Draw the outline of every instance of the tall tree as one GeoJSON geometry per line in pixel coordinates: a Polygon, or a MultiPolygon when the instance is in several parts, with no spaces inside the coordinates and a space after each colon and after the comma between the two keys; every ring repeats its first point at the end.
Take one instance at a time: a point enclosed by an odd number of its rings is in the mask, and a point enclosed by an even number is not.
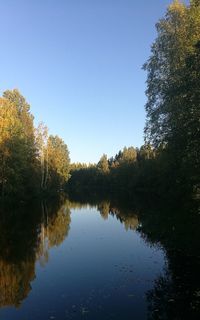
{"type": "Polygon", "coordinates": [[[156,26],[158,35],[157,38],[153,44],[150,58],[144,66],[144,68],[147,72],[147,90],[146,92],[148,100],[146,105],[147,119],[145,131],[146,136],[146,140],[152,143],[156,146],[160,144],[166,144],[171,136],[173,135],[173,120],[181,116],[180,111],[177,105],[176,96],[169,96],[168,88],[172,86],[175,88],[181,83],[182,79],[179,71],[185,66],[187,56],[195,51],[195,45],[200,38],[200,6],[199,1],[191,1],[191,3],[188,7],[177,0],[170,5],[164,18],[159,21],[156,26]]]}
{"type": "Polygon", "coordinates": [[[46,189],[47,185],[48,173],[48,129],[41,121],[35,131],[35,137],[37,152],[37,158],[40,164],[40,185],[41,189],[46,189]]]}
{"type": "Polygon", "coordinates": [[[97,167],[99,171],[100,172],[105,174],[109,172],[109,165],[108,161],[107,156],[106,154],[103,154],[99,161],[97,165],[97,167]]]}
{"type": "Polygon", "coordinates": [[[56,189],[62,188],[69,178],[70,164],[69,152],[67,146],[62,139],[57,136],[50,135],[48,139],[47,145],[48,153],[48,166],[49,168],[48,172],[47,187],[54,188],[58,188],[56,189]]]}
{"type": "Polygon", "coordinates": [[[152,47],[151,55],[144,67],[147,72],[147,90],[146,92],[148,100],[146,106],[147,118],[145,130],[146,141],[152,144],[161,150],[166,150],[170,155],[170,168],[180,175],[182,179],[187,175],[187,180],[191,180],[192,176],[198,174],[190,169],[194,164],[196,168],[199,166],[198,158],[199,152],[198,140],[200,127],[199,102],[199,52],[198,45],[200,38],[200,1],[191,1],[189,7],[177,0],[170,5],[164,18],[159,21],[157,25],[157,29],[158,35],[152,47]],[[191,161],[195,157],[195,162],[191,161]]]}
{"type": "Polygon", "coordinates": [[[3,97],[5,98],[13,104],[14,104],[17,109],[17,114],[23,128],[23,134],[27,144],[27,148],[29,149],[29,155],[32,156],[32,154],[30,154],[35,152],[34,143],[34,127],[33,120],[34,118],[30,111],[30,106],[25,99],[16,88],[13,90],[8,90],[3,93],[3,97]]]}
{"type": "Polygon", "coordinates": [[[22,134],[23,132],[21,124],[17,116],[17,107],[5,98],[0,98],[0,164],[1,162],[0,171],[0,187],[1,197],[11,192],[15,192],[16,188],[20,188],[22,180],[21,174],[23,169],[24,160],[24,156],[22,152],[23,148],[23,143],[22,134]]]}
{"type": "MultiPolygon", "coordinates": [[[[19,162],[17,167],[21,169],[21,183],[18,187],[22,187],[28,193],[36,187],[37,180],[36,182],[36,151],[33,118],[32,114],[30,112],[30,107],[23,96],[22,96],[18,90],[14,89],[15,90],[8,90],[3,93],[3,97],[13,105],[16,109],[16,113],[15,117],[20,124],[21,128],[20,136],[18,140],[18,148],[20,144],[20,151],[23,161],[19,162]]],[[[15,159],[10,166],[15,166],[16,164],[15,159]]],[[[16,146],[14,150],[16,152],[16,146]]]]}
{"type": "Polygon", "coordinates": [[[176,139],[171,139],[170,144],[173,154],[178,151],[179,153],[179,165],[181,165],[182,175],[188,176],[193,185],[196,186],[200,183],[200,134],[200,40],[195,46],[195,51],[187,56],[185,66],[178,72],[182,80],[175,88],[172,85],[169,92],[172,95],[176,96],[177,104],[180,113],[179,116],[174,119],[173,125],[173,129],[176,139]]]}

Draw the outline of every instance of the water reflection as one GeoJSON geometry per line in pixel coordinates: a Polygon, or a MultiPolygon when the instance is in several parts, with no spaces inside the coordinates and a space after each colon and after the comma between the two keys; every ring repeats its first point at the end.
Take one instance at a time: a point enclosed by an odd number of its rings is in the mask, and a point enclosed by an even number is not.
{"type": "Polygon", "coordinates": [[[0,306],[12,306],[19,307],[21,303],[28,295],[31,289],[30,283],[35,277],[35,265],[36,253],[38,245],[38,234],[37,229],[39,225],[38,216],[33,214],[29,214],[28,208],[21,208],[20,212],[15,208],[7,210],[4,208],[0,214],[0,306]]]}
{"type": "Polygon", "coordinates": [[[199,202],[191,200],[186,201],[180,198],[180,202],[172,203],[163,203],[147,207],[141,212],[140,217],[142,224],[139,230],[148,243],[160,243],[165,250],[168,263],[167,268],[164,275],[157,278],[153,289],[149,291],[147,295],[149,307],[149,315],[148,319],[199,319],[200,315],[200,279],[199,275],[200,265],[200,219],[199,202]]]}
{"type": "MultiPolygon", "coordinates": [[[[199,239],[200,223],[199,207],[197,202],[189,202],[183,205],[171,203],[152,203],[152,199],[148,201],[130,203],[121,201],[111,200],[70,201],[65,199],[53,200],[12,208],[2,208],[0,214],[0,307],[12,307],[19,308],[30,294],[33,286],[37,281],[37,261],[43,269],[48,265],[50,250],[66,243],[64,254],[70,258],[65,266],[66,270],[65,278],[68,282],[68,288],[63,288],[62,284],[57,285],[64,290],[63,297],[67,296],[66,290],[69,291],[67,300],[70,305],[64,316],[60,315],[59,319],[69,318],[76,319],[82,318],[83,314],[81,310],[85,310],[84,315],[89,319],[95,316],[96,319],[104,317],[118,319],[124,315],[128,319],[135,315],[143,319],[173,319],[198,318],[200,314],[200,282],[199,278],[200,262],[200,243],[199,239]],[[109,248],[109,242],[105,239],[103,245],[97,240],[93,244],[87,236],[87,226],[82,230],[83,221],[91,222],[91,216],[76,224],[72,224],[72,212],[90,212],[87,208],[92,208],[98,212],[105,224],[95,226],[95,219],[92,224],[94,231],[93,239],[101,227],[102,237],[107,238],[109,231],[113,248],[109,248]],[[151,258],[146,259],[150,252],[140,241],[140,237],[144,239],[147,246],[156,246],[163,249],[167,258],[163,272],[155,275],[162,267],[160,258],[152,263],[161,264],[152,268],[151,258]],[[123,225],[126,231],[138,234],[138,238],[134,238],[136,243],[133,252],[130,252],[133,239],[125,238],[120,229],[116,231],[116,239],[112,232],[117,226],[114,220],[123,225]],[[79,313],[74,313],[77,301],[82,301],[81,294],[86,296],[87,289],[90,303],[90,313],[85,306],[80,304],[79,313]],[[102,277],[102,290],[93,297],[95,284],[102,277]],[[143,292],[143,302],[134,297],[138,295],[131,290],[133,282],[137,283],[132,287],[139,292],[143,292]],[[92,278],[94,269],[88,264],[94,254],[96,275],[92,278]],[[148,279],[137,280],[131,275],[135,267],[134,276],[142,271],[142,276],[148,279]],[[85,238],[88,242],[86,246],[79,250],[78,246],[85,238]],[[80,272],[76,271],[77,280],[72,280],[75,268],[80,268],[80,272]],[[137,253],[140,260],[143,255],[145,260],[138,262],[135,257],[137,253]],[[121,301],[121,305],[114,307],[113,301],[121,301]],[[135,299],[132,303],[135,309],[135,314],[132,310],[130,300],[135,299]],[[134,256],[134,266],[131,265],[131,256],[134,256]],[[78,291],[73,291],[78,280],[78,291]],[[112,279],[112,287],[106,288],[112,279]],[[73,228],[72,235],[70,230],[71,224],[73,228]],[[71,239],[64,241],[71,234],[71,239]],[[120,283],[117,292],[115,287],[120,283]],[[123,240],[127,248],[122,246],[123,240]],[[105,246],[105,253],[101,249],[105,246]],[[80,266],[79,258],[82,262],[82,266],[80,266]],[[105,271],[101,275],[101,268],[105,271]],[[110,305],[107,304],[106,300],[110,301],[110,305]],[[124,253],[119,249],[124,248],[124,253]],[[153,282],[150,286],[150,278],[153,282]],[[72,249],[75,244],[76,250],[72,249]],[[116,261],[114,266],[112,261],[116,261]],[[83,279],[81,274],[83,270],[83,279]],[[123,256],[126,252],[127,256],[123,256]]],[[[11,314],[13,319],[20,319],[16,313],[7,308],[8,312],[4,314],[4,318],[8,320],[11,314]]],[[[56,299],[57,313],[64,307],[56,299]]],[[[41,318],[49,319],[49,315],[43,314],[41,318]]],[[[31,304],[27,308],[31,312],[31,304]]],[[[81,215],[76,219],[80,220],[81,215]]]]}
{"type": "Polygon", "coordinates": [[[35,264],[38,259],[43,267],[48,261],[49,249],[54,246],[59,246],[67,236],[70,228],[70,209],[67,203],[60,199],[53,202],[48,203],[44,201],[40,203],[32,203],[27,206],[12,207],[6,208],[1,208],[0,217],[0,307],[9,306],[19,307],[24,299],[26,298],[31,290],[31,283],[35,277],[35,264]]]}
{"type": "Polygon", "coordinates": [[[67,236],[70,228],[70,221],[71,223],[70,214],[70,206],[68,201],[63,203],[58,207],[52,211],[52,206],[48,207],[46,200],[41,203],[42,211],[42,221],[40,227],[40,232],[38,236],[39,244],[37,253],[37,257],[42,265],[48,262],[48,255],[49,249],[55,246],[59,246],[63,242],[67,236]]]}

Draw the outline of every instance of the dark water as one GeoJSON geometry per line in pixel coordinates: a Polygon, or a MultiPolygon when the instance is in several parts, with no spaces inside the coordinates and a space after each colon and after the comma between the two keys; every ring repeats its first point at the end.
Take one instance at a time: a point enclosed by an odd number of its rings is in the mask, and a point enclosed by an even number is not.
{"type": "Polygon", "coordinates": [[[155,208],[148,205],[144,208],[140,206],[113,203],[109,201],[102,201],[92,205],[64,200],[60,203],[56,201],[50,203],[44,202],[40,204],[25,206],[19,210],[11,208],[2,210],[0,226],[0,319],[6,320],[89,319],[199,319],[200,299],[199,263],[200,231],[198,208],[185,207],[175,211],[166,206],[155,208]]]}

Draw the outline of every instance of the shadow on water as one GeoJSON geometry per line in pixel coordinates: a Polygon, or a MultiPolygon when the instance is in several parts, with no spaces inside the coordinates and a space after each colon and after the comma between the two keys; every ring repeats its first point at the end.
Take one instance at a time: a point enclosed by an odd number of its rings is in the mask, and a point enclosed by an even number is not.
{"type": "MultiPolygon", "coordinates": [[[[157,278],[154,284],[154,288],[146,293],[146,297],[148,302],[148,314],[147,319],[200,319],[200,278],[199,274],[200,268],[200,201],[193,199],[184,199],[175,197],[167,200],[167,198],[161,199],[142,195],[138,195],[133,199],[115,198],[101,202],[97,195],[93,196],[87,194],[85,198],[88,203],[98,203],[98,208],[103,218],[107,218],[109,214],[115,215],[128,228],[137,229],[146,242],[153,245],[158,244],[163,248],[166,254],[167,262],[166,270],[163,275],[157,278]]],[[[84,198],[80,197],[76,194],[71,197],[84,204],[84,198]]]]}
{"type": "Polygon", "coordinates": [[[68,233],[70,225],[70,213],[69,208],[65,206],[65,201],[60,199],[55,199],[49,202],[44,201],[35,203],[30,203],[22,206],[18,204],[4,207],[0,211],[0,307],[9,306],[19,307],[24,299],[26,298],[31,290],[31,283],[35,277],[35,264],[38,259],[42,265],[48,262],[48,251],[51,247],[59,245],[64,240],[68,233]]]}
{"type": "Polygon", "coordinates": [[[141,212],[140,217],[141,224],[140,231],[144,238],[150,243],[160,243],[165,250],[168,262],[167,269],[164,276],[157,279],[154,286],[154,289],[147,293],[147,297],[149,305],[149,319],[199,319],[200,315],[200,279],[199,275],[200,265],[200,216],[199,203],[196,201],[179,199],[178,201],[169,203],[161,203],[158,205],[152,205],[141,212]]]}
{"type": "Polygon", "coordinates": [[[10,306],[19,307],[29,294],[31,290],[32,282],[36,276],[35,270],[37,261],[43,266],[47,265],[50,248],[59,246],[65,240],[69,233],[71,220],[71,209],[82,208],[87,205],[95,206],[103,219],[107,220],[109,216],[113,216],[121,222],[127,230],[137,230],[145,241],[151,245],[157,244],[162,247],[166,254],[167,260],[166,269],[164,273],[156,279],[152,289],[146,292],[146,299],[148,304],[147,319],[198,319],[200,315],[200,279],[199,275],[200,265],[200,218],[199,203],[195,201],[163,201],[141,197],[133,199],[108,199],[91,196],[80,197],[76,195],[66,199],[53,199],[21,206],[13,206],[1,208],[0,215],[0,307],[10,306]]]}

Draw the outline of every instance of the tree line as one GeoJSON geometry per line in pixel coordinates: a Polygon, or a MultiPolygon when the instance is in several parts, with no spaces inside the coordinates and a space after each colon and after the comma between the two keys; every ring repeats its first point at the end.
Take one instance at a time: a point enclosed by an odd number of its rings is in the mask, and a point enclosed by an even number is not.
{"type": "Polygon", "coordinates": [[[165,16],[156,23],[157,37],[152,45],[150,57],[144,65],[144,69],[147,73],[146,106],[145,144],[140,149],[132,147],[125,148],[109,159],[104,154],[97,164],[89,165],[79,163],[70,165],[69,152],[66,144],[57,136],[49,135],[47,127],[42,123],[35,129],[32,116],[30,107],[23,96],[16,90],[6,90],[0,100],[0,197],[15,195],[31,195],[49,191],[57,192],[64,188],[69,191],[82,192],[82,191],[124,193],[132,195],[136,191],[151,191],[164,194],[174,193],[175,190],[193,193],[200,191],[200,66],[200,0],[193,0],[187,5],[175,0],[168,8],[165,16]]]}
{"type": "Polygon", "coordinates": [[[44,192],[55,192],[61,189],[69,177],[69,163],[70,165],[69,152],[67,146],[59,136],[48,135],[48,129],[42,122],[35,128],[33,116],[30,111],[30,106],[17,89],[5,91],[0,99],[0,186],[0,198],[15,196],[22,198],[26,198],[44,192]]]}
{"type": "Polygon", "coordinates": [[[68,182],[67,186],[67,190],[72,193],[85,193],[89,192],[96,193],[128,193],[131,195],[136,185],[142,190],[143,190],[147,181],[142,179],[142,174],[148,170],[149,174],[152,169],[155,156],[154,150],[149,146],[142,146],[140,149],[132,147],[126,148],[118,152],[114,157],[108,158],[105,154],[102,156],[97,164],[82,165],[82,164],[71,165],[70,173],[71,177],[68,182]]]}
{"type": "Polygon", "coordinates": [[[100,190],[133,194],[137,190],[150,190],[158,193],[167,194],[181,191],[193,193],[199,192],[200,188],[200,0],[193,0],[187,5],[175,0],[168,8],[165,16],[156,23],[157,37],[152,45],[150,57],[144,65],[144,69],[147,73],[147,87],[146,91],[147,99],[146,107],[145,144],[139,149],[131,147],[120,151],[114,158],[108,159],[105,154],[96,165],[76,165],[71,168],[71,178],[69,182],[69,189],[75,191],[100,190]]]}

